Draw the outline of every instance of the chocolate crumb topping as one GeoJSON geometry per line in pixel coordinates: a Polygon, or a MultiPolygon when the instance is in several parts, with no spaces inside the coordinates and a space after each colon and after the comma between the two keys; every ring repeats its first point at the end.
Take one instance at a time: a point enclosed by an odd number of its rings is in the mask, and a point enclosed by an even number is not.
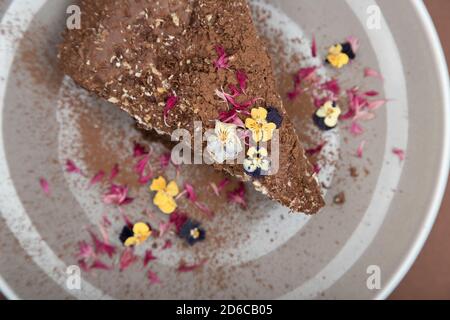
{"type": "MultiPolygon", "coordinates": [[[[236,82],[235,71],[244,70],[248,79],[245,96],[262,98],[255,102],[255,107],[276,107],[282,120],[279,124],[280,148],[279,170],[276,174],[263,177],[253,182],[255,188],[294,211],[309,214],[317,213],[325,204],[312,166],[307,160],[297,135],[277,91],[270,58],[253,24],[248,4],[243,0],[187,0],[183,1],[111,0],[83,1],[79,2],[83,13],[82,29],[66,31],[64,41],[60,47],[59,59],[63,71],[82,87],[100,96],[124,110],[134,117],[140,126],[148,130],[154,130],[160,134],[170,135],[177,128],[187,129],[193,134],[193,121],[202,121],[204,131],[212,128],[224,105],[214,92],[236,82]],[[229,62],[229,69],[217,70],[213,60],[217,58],[215,49],[218,44],[226,49],[229,62]],[[165,110],[169,98],[177,96],[177,104],[169,111],[165,110]]],[[[243,180],[249,180],[242,165],[220,164],[215,167],[243,180]]]]}

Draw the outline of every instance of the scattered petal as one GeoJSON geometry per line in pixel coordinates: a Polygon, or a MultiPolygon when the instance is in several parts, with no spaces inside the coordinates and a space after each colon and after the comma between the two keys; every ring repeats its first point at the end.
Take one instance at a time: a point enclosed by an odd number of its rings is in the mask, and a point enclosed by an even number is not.
{"type": "Polygon", "coordinates": [[[398,157],[400,161],[404,161],[405,159],[405,151],[403,149],[397,148],[393,148],[392,152],[394,152],[392,153],[398,157]]]}
{"type": "Polygon", "coordinates": [[[88,259],[94,256],[95,254],[94,250],[91,245],[84,241],[82,241],[78,243],[79,247],[79,251],[77,255],[78,258],[83,259],[88,259]]]}
{"type": "Polygon", "coordinates": [[[72,160],[71,161],[70,159],[66,161],[66,172],[71,173],[81,174],[81,171],[72,160]]]}
{"type": "Polygon", "coordinates": [[[104,204],[112,204],[120,206],[121,205],[125,205],[130,203],[134,200],[132,198],[128,197],[128,191],[129,191],[128,187],[112,184],[108,193],[104,195],[103,200],[104,204]]]}
{"type": "Polygon", "coordinates": [[[171,240],[167,239],[162,247],[162,250],[165,250],[170,249],[173,245],[171,240]]]}
{"type": "Polygon", "coordinates": [[[236,73],[236,77],[239,84],[239,85],[241,92],[245,94],[245,92],[247,88],[247,82],[248,78],[245,72],[244,71],[238,70],[236,73]]]}
{"type": "Polygon", "coordinates": [[[245,184],[241,181],[239,185],[235,190],[228,192],[228,200],[232,203],[233,203],[237,204],[241,206],[241,208],[245,210],[247,207],[246,197],[246,193],[245,184]]]}
{"type": "Polygon", "coordinates": [[[364,72],[364,76],[367,78],[368,77],[378,78],[379,79],[384,80],[383,76],[377,71],[371,68],[365,68],[364,72]]]}
{"type": "Polygon", "coordinates": [[[317,44],[315,36],[314,35],[312,39],[311,52],[313,58],[317,57],[317,44]]]}
{"type": "Polygon", "coordinates": [[[366,141],[364,139],[359,145],[357,151],[357,156],[358,158],[362,158],[363,157],[363,153],[365,145],[366,145],[366,141]]]}
{"type": "Polygon", "coordinates": [[[169,166],[171,159],[171,154],[172,153],[168,152],[161,155],[160,159],[160,163],[161,169],[165,169],[169,166]]]}
{"type": "Polygon", "coordinates": [[[348,36],[346,40],[347,40],[351,47],[353,52],[356,54],[360,47],[360,41],[357,37],[353,36],[348,36]]]}
{"type": "Polygon", "coordinates": [[[199,262],[200,263],[189,265],[185,263],[187,262],[181,261],[180,262],[180,263],[177,269],[177,270],[179,273],[183,273],[192,272],[197,270],[205,265],[207,261],[207,259],[205,259],[199,262]]]}
{"type": "Polygon", "coordinates": [[[322,168],[321,167],[318,163],[317,163],[313,165],[313,171],[315,174],[319,174],[322,168]]]}
{"type": "Polygon", "coordinates": [[[197,202],[197,196],[196,194],[193,186],[187,183],[185,185],[184,191],[185,189],[187,199],[190,201],[194,203],[197,202]]]}
{"type": "Polygon", "coordinates": [[[147,153],[144,146],[136,142],[134,142],[134,144],[133,157],[136,158],[140,157],[147,154],[147,153]]]}
{"type": "Polygon", "coordinates": [[[138,258],[134,253],[132,248],[126,248],[123,252],[120,258],[119,263],[119,268],[121,272],[127,269],[128,268],[138,260],[138,258]]]}
{"type": "Polygon", "coordinates": [[[112,268],[113,267],[109,266],[100,260],[98,259],[96,259],[92,264],[90,267],[90,269],[108,270],[111,270],[112,268]]]}
{"type": "Polygon", "coordinates": [[[161,282],[161,281],[157,274],[151,270],[148,270],[147,275],[148,281],[149,279],[150,284],[160,284],[161,282]]]}
{"type": "Polygon", "coordinates": [[[153,255],[152,250],[146,250],[143,262],[143,265],[146,267],[149,263],[150,262],[156,260],[157,258],[153,255]]]}
{"type": "Polygon", "coordinates": [[[109,179],[110,182],[114,180],[119,173],[120,169],[119,170],[119,165],[117,164],[115,164],[111,171],[109,179]]]}
{"type": "Polygon", "coordinates": [[[159,237],[162,237],[170,228],[173,224],[169,221],[165,222],[161,222],[159,225],[159,237]]]}
{"type": "Polygon", "coordinates": [[[175,211],[170,217],[169,221],[175,226],[177,234],[178,233],[179,233],[182,227],[186,222],[188,219],[187,215],[181,212],[175,211]]]}
{"type": "Polygon", "coordinates": [[[363,94],[369,97],[372,97],[380,95],[378,94],[380,93],[374,90],[369,90],[371,91],[367,91],[363,94]]]}
{"type": "Polygon", "coordinates": [[[368,103],[367,108],[372,111],[374,111],[385,105],[385,104],[389,101],[385,99],[382,99],[378,100],[372,101],[368,103]]]}
{"type": "Polygon", "coordinates": [[[100,254],[107,254],[110,258],[114,256],[116,252],[116,248],[108,243],[99,239],[98,238],[94,233],[90,231],[90,233],[93,243],[94,243],[95,253],[100,254]]]}
{"type": "Polygon", "coordinates": [[[217,70],[229,68],[229,59],[223,47],[219,45],[218,44],[215,48],[218,57],[217,59],[214,63],[214,67],[215,66],[217,70]]]}
{"type": "Polygon", "coordinates": [[[349,130],[352,135],[356,136],[361,135],[364,131],[360,124],[359,124],[356,122],[352,122],[352,123],[349,130]]]}
{"type": "Polygon", "coordinates": [[[166,103],[166,105],[164,109],[164,121],[167,127],[167,120],[169,113],[177,104],[179,99],[178,97],[174,95],[170,95],[167,100],[166,103]]]}
{"type": "Polygon", "coordinates": [[[51,191],[50,186],[48,182],[45,178],[40,178],[39,180],[40,186],[43,192],[48,196],[50,196],[51,195],[51,191]]]}
{"type": "Polygon", "coordinates": [[[314,148],[306,149],[305,152],[307,156],[313,156],[320,153],[323,149],[327,142],[325,141],[324,141],[315,147],[314,148]]]}
{"type": "Polygon", "coordinates": [[[96,184],[100,183],[103,179],[105,175],[104,171],[100,171],[90,180],[89,185],[89,187],[91,187],[96,184]]]}

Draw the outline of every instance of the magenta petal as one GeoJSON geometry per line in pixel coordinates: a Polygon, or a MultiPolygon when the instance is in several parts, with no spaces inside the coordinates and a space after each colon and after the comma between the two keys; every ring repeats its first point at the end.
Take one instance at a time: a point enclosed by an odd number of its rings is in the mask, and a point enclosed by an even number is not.
{"type": "Polygon", "coordinates": [[[236,73],[236,77],[240,88],[242,93],[245,93],[245,91],[247,87],[247,82],[248,78],[245,72],[240,70],[239,69],[236,73]]]}
{"type": "Polygon", "coordinates": [[[387,100],[383,99],[379,99],[381,100],[377,100],[369,102],[367,107],[368,109],[373,111],[378,109],[383,106],[387,103],[387,100]]]}
{"type": "Polygon", "coordinates": [[[109,179],[110,182],[114,180],[119,173],[120,169],[119,170],[119,165],[117,164],[115,164],[111,171],[109,179]]]}
{"type": "Polygon", "coordinates": [[[362,127],[356,122],[352,122],[352,123],[349,130],[352,135],[357,136],[363,133],[364,131],[362,127]]]}
{"type": "Polygon", "coordinates": [[[153,256],[152,250],[146,250],[143,262],[143,265],[146,267],[148,264],[150,262],[157,259],[154,255],[153,256]]]}
{"type": "Polygon", "coordinates": [[[39,180],[40,186],[43,191],[47,196],[51,195],[51,191],[50,186],[48,182],[45,178],[40,178],[39,180]]]}
{"type": "Polygon", "coordinates": [[[186,192],[186,197],[187,197],[189,201],[194,202],[198,201],[197,200],[197,196],[196,194],[193,186],[187,183],[186,182],[184,189],[186,192]]]}
{"type": "Polygon", "coordinates": [[[166,250],[171,248],[173,245],[171,240],[167,239],[164,244],[162,248],[162,250],[166,250]]]}
{"type": "Polygon", "coordinates": [[[132,248],[128,248],[124,250],[120,258],[119,263],[119,267],[120,271],[123,271],[130,267],[133,264],[138,260],[137,256],[134,253],[132,248]]]}
{"type": "Polygon", "coordinates": [[[149,279],[150,284],[160,284],[161,282],[161,281],[157,274],[151,270],[148,270],[147,275],[148,281],[149,279]]]}
{"type": "Polygon", "coordinates": [[[372,90],[370,91],[368,91],[363,94],[367,96],[369,97],[372,97],[380,95],[379,94],[379,92],[372,90]]]}
{"type": "Polygon", "coordinates": [[[239,205],[244,209],[248,208],[247,207],[246,196],[246,192],[245,185],[242,181],[239,185],[239,187],[234,190],[229,192],[228,195],[228,200],[232,203],[234,203],[239,205]]]}
{"type": "Polygon", "coordinates": [[[171,159],[171,153],[169,152],[167,152],[162,155],[161,154],[160,161],[160,165],[161,169],[165,169],[169,166],[171,159]]]}
{"type": "Polygon", "coordinates": [[[105,242],[100,240],[96,235],[91,232],[90,233],[91,237],[94,244],[95,252],[98,254],[107,254],[110,258],[114,256],[116,252],[116,248],[108,243],[105,242]]]}
{"type": "Polygon", "coordinates": [[[317,57],[317,44],[315,36],[313,36],[312,41],[311,51],[312,57],[317,57]]]}
{"type": "Polygon", "coordinates": [[[205,259],[196,264],[189,265],[182,261],[179,265],[177,269],[178,272],[183,273],[192,272],[200,268],[206,264],[207,260],[205,259]]]}
{"type": "Polygon", "coordinates": [[[367,78],[368,77],[378,78],[379,79],[384,80],[383,76],[377,71],[371,68],[365,68],[364,72],[364,76],[367,78]]]}
{"type": "Polygon", "coordinates": [[[147,153],[144,146],[136,142],[134,142],[133,157],[136,158],[140,157],[146,154],[148,154],[147,153]]]}
{"type": "Polygon", "coordinates": [[[357,151],[357,156],[358,158],[362,158],[363,156],[363,151],[366,144],[366,142],[364,139],[359,145],[357,151]]]}
{"type": "Polygon", "coordinates": [[[81,171],[72,160],[67,160],[66,163],[66,171],[69,173],[74,173],[81,174],[81,171]]]}
{"type": "Polygon", "coordinates": [[[399,159],[401,161],[405,160],[405,151],[399,148],[393,148],[393,150],[392,151],[394,155],[396,155],[399,159]]]}
{"type": "Polygon", "coordinates": [[[102,181],[105,175],[104,171],[100,171],[90,180],[89,184],[89,188],[90,187],[102,181]]]}
{"type": "Polygon", "coordinates": [[[89,258],[94,256],[95,255],[94,250],[91,245],[90,245],[84,241],[82,241],[78,243],[79,247],[79,251],[77,255],[78,258],[83,259],[89,259],[89,258]]]}
{"type": "Polygon", "coordinates": [[[100,260],[98,259],[96,259],[90,267],[90,269],[108,270],[111,270],[112,268],[113,267],[109,266],[100,260]]]}
{"type": "Polygon", "coordinates": [[[166,121],[170,111],[175,107],[178,102],[179,98],[178,97],[174,95],[170,95],[167,100],[166,103],[166,105],[164,109],[164,120],[166,121]]]}

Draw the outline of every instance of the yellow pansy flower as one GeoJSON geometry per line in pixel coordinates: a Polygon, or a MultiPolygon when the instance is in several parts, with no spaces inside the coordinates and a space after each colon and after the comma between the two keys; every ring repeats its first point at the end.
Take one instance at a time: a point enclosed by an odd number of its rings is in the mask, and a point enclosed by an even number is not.
{"type": "Polygon", "coordinates": [[[163,213],[167,214],[171,214],[176,210],[177,206],[176,202],[174,198],[179,194],[179,189],[175,181],[171,181],[168,185],[164,177],[160,176],[158,179],[154,179],[150,187],[150,191],[155,191],[157,192],[153,200],[153,202],[163,213]]]}
{"type": "Polygon", "coordinates": [[[252,132],[252,137],[255,142],[259,142],[261,141],[266,142],[272,139],[273,133],[276,128],[276,124],[267,122],[267,117],[268,111],[264,108],[260,107],[258,108],[253,108],[251,111],[251,118],[247,118],[245,122],[246,127],[252,132]]]}
{"type": "Polygon", "coordinates": [[[139,222],[134,225],[132,230],[134,235],[126,240],[124,244],[128,247],[133,246],[139,245],[145,241],[151,236],[152,232],[152,231],[148,224],[141,222],[139,222]]]}
{"type": "Polygon", "coordinates": [[[336,127],[337,123],[341,114],[341,108],[331,101],[328,101],[321,107],[316,111],[316,116],[319,118],[323,119],[324,123],[327,128],[332,128],[336,127]]]}
{"type": "Polygon", "coordinates": [[[350,62],[350,58],[347,54],[343,52],[343,47],[341,44],[337,44],[337,45],[330,47],[327,58],[327,61],[334,67],[339,69],[346,65],[350,62]]]}

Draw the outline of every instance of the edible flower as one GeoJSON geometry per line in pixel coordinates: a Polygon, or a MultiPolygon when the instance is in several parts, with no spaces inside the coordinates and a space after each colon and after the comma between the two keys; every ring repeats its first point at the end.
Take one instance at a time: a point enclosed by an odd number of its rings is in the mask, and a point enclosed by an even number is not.
{"type": "Polygon", "coordinates": [[[255,142],[259,142],[261,141],[266,142],[272,139],[273,133],[277,126],[275,123],[269,122],[267,121],[268,111],[264,108],[260,107],[258,108],[253,108],[251,111],[251,118],[247,118],[245,122],[245,126],[252,132],[252,137],[255,142]]]}
{"type": "Polygon", "coordinates": [[[168,185],[164,177],[160,176],[158,179],[154,179],[150,187],[150,191],[155,191],[157,192],[153,200],[154,205],[156,205],[163,213],[167,214],[171,214],[176,210],[177,206],[176,202],[174,198],[179,194],[179,189],[175,181],[171,181],[168,185]]]}
{"type": "Polygon", "coordinates": [[[232,160],[236,159],[243,149],[242,148],[242,144],[239,137],[237,133],[237,126],[233,124],[229,124],[218,121],[216,123],[214,133],[207,138],[207,150],[213,158],[217,163],[222,163],[227,160],[232,160]]]}
{"type": "Polygon", "coordinates": [[[333,46],[330,47],[328,53],[326,61],[331,65],[334,67],[339,69],[346,65],[352,60],[356,57],[351,44],[347,42],[342,44],[337,44],[333,46]]]}
{"type": "Polygon", "coordinates": [[[268,152],[266,148],[262,148],[250,147],[247,153],[247,157],[243,162],[245,172],[251,176],[258,177],[262,175],[270,169],[270,160],[266,157],[268,157],[268,152]]]}
{"type": "Polygon", "coordinates": [[[188,219],[183,225],[179,233],[179,236],[185,240],[188,244],[192,246],[198,242],[205,240],[206,233],[205,230],[200,227],[200,223],[197,222],[190,219],[188,219]]]}
{"type": "Polygon", "coordinates": [[[122,231],[120,235],[120,239],[126,247],[129,247],[139,245],[146,241],[150,237],[152,233],[151,227],[147,224],[142,222],[137,222],[131,229],[129,226],[125,226],[122,231]]]}
{"type": "Polygon", "coordinates": [[[314,115],[314,120],[316,124],[320,129],[325,130],[330,130],[336,127],[341,113],[341,110],[338,105],[334,102],[328,100],[323,106],[318,109],[314,115]]]}

